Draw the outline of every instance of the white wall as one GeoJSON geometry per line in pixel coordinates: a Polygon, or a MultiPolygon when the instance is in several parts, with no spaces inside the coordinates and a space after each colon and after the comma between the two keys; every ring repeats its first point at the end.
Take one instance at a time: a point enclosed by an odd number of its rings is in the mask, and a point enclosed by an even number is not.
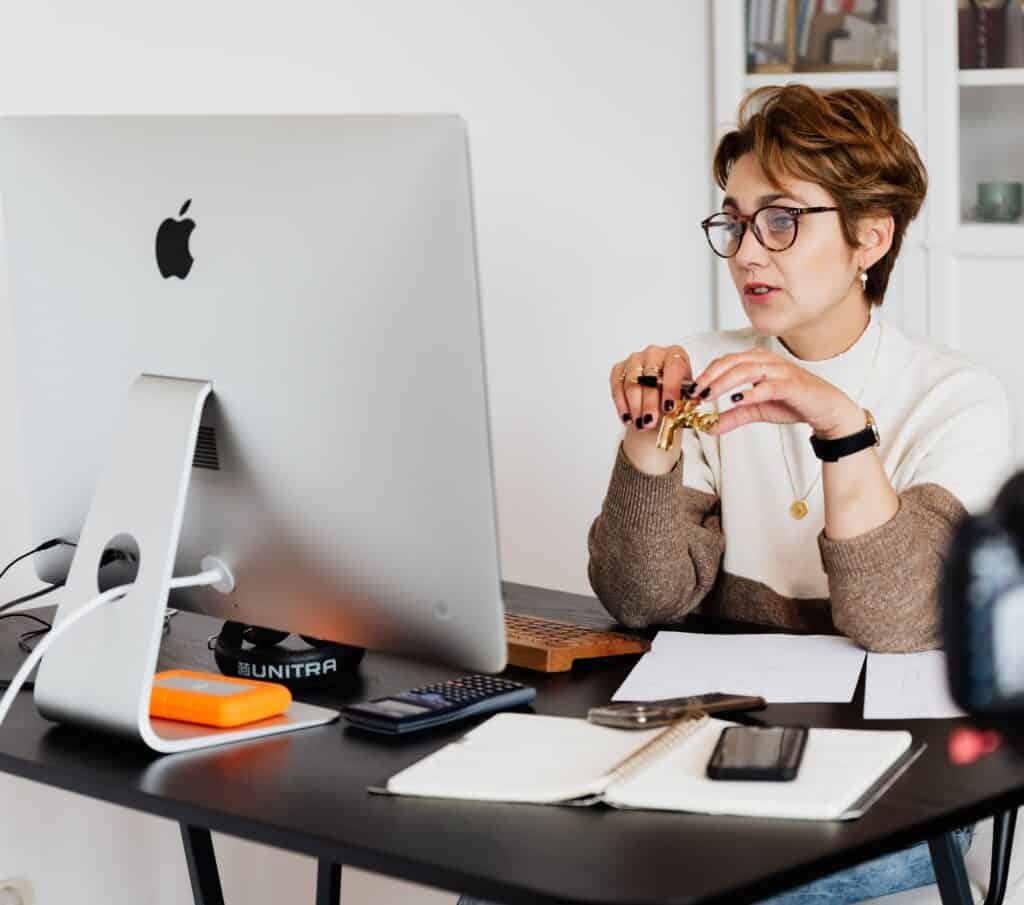
{"type": "MultiPolygon", "coordinates": [[[[180,0],[172,4],[119,0],[38,0],[0,6],[0,113],[107,112],[344,112],[457,111],[470,123],[503,569],[506,579],[586,593],[586,531],[603,498],[621,427],[609,400],[606,379],[612,362],[651,342],[663,344],[711,327],[710,259],[697,225],[710,204],[708,0],[472,0],[292,0],[286,3],[180,0]]],[[[170,905],[190,900],[176,825],[0,775],[0,877],[25,873],[35,880],[40,902],[170,905]]],[[[228,902],[268,903],[312,898],[314,871],[312,860],[270,853],[252,844],[218,839],[228,902]]],[[[30,548],[11,434],[0,445],[0,558],[30,548]]],[[[435,893],[349,871],[343,881],[346,903],[451,901],[435,893]]],[[[13,402],[9,308],[0,298],[0,410],[11,412],[13,402]]],[[[4,582],[4,599],[30,586],[27,570],[4,582]]]]}

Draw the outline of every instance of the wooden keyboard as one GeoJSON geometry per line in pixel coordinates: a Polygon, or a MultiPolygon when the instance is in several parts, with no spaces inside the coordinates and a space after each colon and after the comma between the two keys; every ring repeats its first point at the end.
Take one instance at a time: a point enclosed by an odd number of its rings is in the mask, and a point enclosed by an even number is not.
{"type": "Polygon", "coordinates": [[[570,670],[575,660],[647,652],[650,648],[650,642],[644,638],[611,631],[594,630],[582,626],[535,616],[505,613],[505,621],[509,664],[541,672],[562,672],[570,670]]]}

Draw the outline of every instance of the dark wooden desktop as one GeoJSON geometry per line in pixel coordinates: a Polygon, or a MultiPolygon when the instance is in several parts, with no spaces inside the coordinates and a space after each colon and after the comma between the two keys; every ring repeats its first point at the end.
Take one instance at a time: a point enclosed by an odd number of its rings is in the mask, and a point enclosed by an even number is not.
{"type": "MultiPolygon", "coordinates": [[[[929,839],[943,883],[943,902],[968,901],[962,860],[953,856],[951,829],[1002,812],[1003,852],[1008,854],[1013,811],[1024,799],[1024,758],[1010,745],[968,767],[951,765],[945,750],[952,720],[900,722],[929,745],[924,755],[862,819],[848,823],[742,819],[667,813],[371,796],[366,790],[461,734],[472,722],[433,730],[405,739],[378,738],[349,729],[341,723],[200,752],[161,756],[108,736],[50,723],[38,716],[30,693],[23,692],[0,729],[0,771],[179,821],[198,904],[221,905],[220,889],[209,831],[226,833],[319,858],[317,905],[337,902],[342,864],[512,905],[546,903],[742,903],[756,900],[922,839],[929,839]]],[[[538,687],[537,713],[582,717],[590,706],[608,701],[637,659],[636,655],[576,665],[570,674],[545,675],[512,668],[505,674],[538,687]]],[[[309,702],[336,705],[395,692],[458,675],[456,670],[372,652],[367,655],[356,678],[333,694],[300,695],[309,702]]],[[[604,628],[614,624],[594,598],[505,583],[508,609],[604,628]]],[[[176,617],[162,648],[159,667],[217,670],[206,642],[220,623],[184,612],[176,617]]],[[[862,720],[863,679],[852,704],[773,705],[755,716],[766,723],[848,727],[898,725],[862,720]]],[[[13,619],[0,621],[0,677],[10,677],[23,657],[15,636],[32,624],[13,619]]],[[[733,631],[738,627],[696,619],[684,626],[690,630],[733,631]]]]}

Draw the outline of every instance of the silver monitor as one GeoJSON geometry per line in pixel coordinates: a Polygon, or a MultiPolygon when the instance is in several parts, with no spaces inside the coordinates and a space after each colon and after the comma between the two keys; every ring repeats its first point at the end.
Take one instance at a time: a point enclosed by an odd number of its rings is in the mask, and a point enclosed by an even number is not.
{"type": "MultiPolygon", "coordinates": [[[[500,671],[506,656],[487,397],[466,130],[459,116],[132,116],[10,116],[0,118],[0,196],[9,285],[15,320],[18,432],[34,539],[79,538],[91,509],[108,509],[98,545],[138,544],[141,574],[170,545],[173,574],[195,573],[210,554],[229,564],[237,585],[230,595],[209,588],[174,591],[170,605],[227,619],[445,662],[475,671],[500,671]],[[150,379],[151,397],[136,393],[141,375],[161,375],[164,388],[212,386],[212,393],[197,392],[178,414],[160,412],[161,389],[150,379]],[[187,487],[180,524],[148,534],[122,512],[173,509],[187,487]],[[195,428],[187,475],[173,475],[177,437],[195,428]]],[[[95,586],[98,561],[72,564],[64,547],[38,560],[39,577],[52,583],[79,569],[95,586]]],[[[63,646],[81,648],[110,628],[102,611],[74,626],[63,646]]]]}

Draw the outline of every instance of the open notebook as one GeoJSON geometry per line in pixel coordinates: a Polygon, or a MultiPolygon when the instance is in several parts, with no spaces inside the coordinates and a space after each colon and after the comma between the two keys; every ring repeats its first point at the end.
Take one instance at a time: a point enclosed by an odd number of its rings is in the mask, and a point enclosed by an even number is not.
{"type": "Polygon", "coordinates": [[[913,747],[910,732],[827,729],[810,729],[797,779],[787,782],[729,781],[707,779],[705,768],[722,728],[734,724],[701,714],[665,728],[646,730],[620,730],[596,725],[582,719],[505,712],[491,717],[459,739],[391,777],[384,788],[371,788],[372,793],[546,804],[586,805],[601,802],[620,808],[640,808],[730,815],[827,820],[852,819],[864,813],[923,751],[924,745],[913,747]]]}

